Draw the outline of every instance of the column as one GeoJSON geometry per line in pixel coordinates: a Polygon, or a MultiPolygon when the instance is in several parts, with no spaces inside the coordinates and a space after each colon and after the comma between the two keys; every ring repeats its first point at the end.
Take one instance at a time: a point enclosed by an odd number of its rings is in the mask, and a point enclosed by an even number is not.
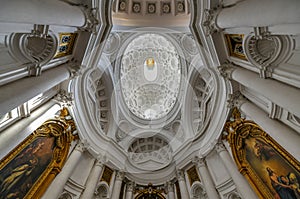
{"type": "Polygon", "coordinates": [[[299,24],[300,20],[300,13],[298,9],[300,6],[300,1],[296,0],[284,0],[286,1],[278,0],[253,0],[249,1],[243,1],[239,2],[234,6],[227,8],[222,9],[217,16],[216,22],[218,27],[223,28],[246,27],[257,27],[272,26],[282,24],[299,24]],[[282,14],[287,13],[289,14],[282,14]]]}
{"type": "Polygon", "coordinates": [[[174,183],[170,181],[166,183],[166,187],[168,199],[175,199],[174,187],[174,183]]]}
{"type": "Polygon", "coordinates": [[[125,199],[132,199],[133,197],[134,184],[135,183],[130,181],[126,183],[126,194],[125,199]]]}
{"type": "Polygon", "coordinates": [[[112,194],[111,199],[119,199],[121,189],[123,178],[124,180],[124,173],[119,171],[117,171],[116,176],[116,177],[113,190],[112,194]]]}
{"type": "Polygon", "coordinates": [[[226,149],[222,143],[218,143],[216,146],[216,150],[218,153],[223,162],[227,169],[231,177],[234,182],[237,189],[240,194],[241,194],[242,198],[253,199],[257,199],[258,197],[252,189],[244,176],[239,172],[237,167],[233,160],[226,149]]]}
{"type": "Polygon", "coordinates": [[[96,159],[93,167],[85,186],[85,189],[83,193],[80,198],[83,199],[88,199],[93,198],[94,193],[98,182],[100,180],[100,176],[102,172],[103,168],[103,160],[101,156],[100,158],[96,159]]]}
{"type": "Polygon", "coordinates": [[[189,193],[187,189],[185,180],[184,173],[184,172],[180,170],[178,171],[177,172],[177,177],[179,185],[181,196],[181,197],[185,199],[189,199],[190,198],[189,193]]]}
{"type": "Polygon", "coordinates": [[[0,96],[0,115],[3,115],[20,105],[28,101],[32,98],[46,91],[62,82],[70,77],[70,73],[68,69],[65,65],[62,65],[46,71],[40,76],[20,79],[20,80],[4,85],[0,87],[0,93],[6,93],[0,96]]]}
{"type": "Polygon", "coordinates": [[[65,185],[78,163],[85,149],[84,144],[85,143],[79,142],[67,160],[62,170],[55,178],[50,185],[42,198],[45,199],[57,199],[59,196],[63,191],[65,185]]]}
{"type": "Polygon", "coordinates": [[[208,170],[204,159],[195,158],[194,163],[198,169],[200,176],[201,179],[203,184],[204,184],[205,189],[209,199],[216,199],[220,198],[218,193],[216,189],[215,190],[215,186],[208,170]]]}
{"type": "Polygon", "coordinates": [[[10,1],[6,1],[1,4],[0,13],[0,22],[17,23],[35,24],[54,25],[73,26],[78,27],[82,27],[85,23],[85,15],[78,6],[72,6],[67,3],[61,1],[55,0],[47,1],[49,0],[38,0],[40,1],[32,0],[12,0],[10,1]]]}
{"type": "Polygon", "coordinates": [[[276,104],[287,110],[292,113],[300,117],[300,108],[299,104],[300,100],[300,95],[299,88],[296,88],[272,79],[264,79],[260,78],[258,74],[242,68],[240,67],[235,67],[230,64],[227,65],[225,64],[220,67],[221,74],[236,81],[245,86],[259,93],[269,99],[276,104]]]}
{"type": "Polygon", "coordinates": [[[251,102],[245,100],[242,102],[240,102],[240,110],[247,116],[253,120],[277,142],[286,150],[298,160],[300,160],[300,149],[299,151],[300,136],[297,132],[279,121],[269,118],[266,112],[265,112],[251,102]]]}
{"type": "Polygon", "coordinates": [[[1,131],[0,136],[0,160],[3,157],[13,149],[16,145],[24,140],[32,131],[40,126],[42,122],[43,122],[49,119],[49,115],[55,115],[55,114],[60,108],[60,106],[56,104],[57,103],[52,100],[51,100],[46,103],[34,111],[30,116],[22,119],[16,122],[15,125],[11,125],[11,126],[1,131]]]}

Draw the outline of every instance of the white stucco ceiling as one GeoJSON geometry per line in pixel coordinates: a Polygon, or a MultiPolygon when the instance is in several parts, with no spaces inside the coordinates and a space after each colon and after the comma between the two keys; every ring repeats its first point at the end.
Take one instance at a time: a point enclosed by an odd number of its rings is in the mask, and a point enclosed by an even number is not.
{"type": "Polygon", "coordinates": [[[143,34],[131,41],[125,50],[122,58],[120,74],[121,88],[125,103],[131,112],[138,117],[142,119],[151,120],[159,119],[167,115],[171,110],[176,102],[179,91],[181,80],[181,67],[178,53],[174,45],[164,37],[158,34],[143,34]]]}

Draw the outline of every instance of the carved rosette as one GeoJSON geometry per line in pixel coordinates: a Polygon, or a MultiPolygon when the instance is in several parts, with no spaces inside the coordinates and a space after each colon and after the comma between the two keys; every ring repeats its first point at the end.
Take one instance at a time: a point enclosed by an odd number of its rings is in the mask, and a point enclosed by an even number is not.
{"type": "Polygon", "coordinates": [[[83,27],[79,28],[85,31],[92,32],[96,32],[96,31],[99,26],[100,21],[99,18],[99,11],[95,8],[88,8],[84,6],[80,6],[80,7],[83,12],[85,16],[86,21],[83,27]]]}
{"type": "Polygon", "coordinates": [[[265,34],[260,37],[254,35],[254,34],[250,34],[244,38],[243,47],[245,51],[245,54],[250,63],[252,64],[260,70],[260,76],[263,78],[272,77],[272,72],[274,68],[288,59],[292,53],[293,45],[292,39],[286,35],[275,35],[265,34]]]}
{"type": "Polygon", "coordinates": [[[56,95],[54,100],[61,104],[63,106],[69,106],[73,105],[73,99],[74,101],[73,94],[72,92],[68,92],[64,90],[60,90],[58,94],[56,95]]]}

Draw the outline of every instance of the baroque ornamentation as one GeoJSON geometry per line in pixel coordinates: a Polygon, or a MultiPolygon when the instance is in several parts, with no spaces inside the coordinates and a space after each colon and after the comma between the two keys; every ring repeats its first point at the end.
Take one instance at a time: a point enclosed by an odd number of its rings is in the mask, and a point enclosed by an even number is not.
{"type": "Polygon", "coordinates": [[[137,2],[134,2],[132,8],[133,12],[136,13],[140,13],[141,11],[141,3],[137,2]]]}
{"type": "Polygon", "coordinates": [[[105,45],[103,50],[104,52],[105,53],[110,55],[111,54],[112,54],[117,51],[120,45],[120,37],[118,33],[111,33],[108,38],[105,45]]]}
{"type": "Polygon", "coordinates": [[[177,12],[180,13],[184,13],[185,11],[185,5],[183,1],[178,1],[177,4],[177,12]]]}
{"type": "Polygon", "coordinates": [[[181,170],[177,170],[177,177],[178,181],[185,181],[184,174],[185,173],[181,170]]]}
{"type": "Polygon", "coordinates": [[[130,181],[126,183],[126,191],[129,192],[133,192],[134,191],[135,183],[131,181],[130,181]]]}
{"type": "Polygon", "coordinates": [[[135,166],[140,169],[143,169],[149,171],[158,170],[168,165],[172,160],[172,150],[171,148],[166,141],[159,137],[155,136],[154,137],[142,138],[136,139],[131,145],[128,150],[128,158],[131,163],[135,166]]]}
{"type": "Polygon", "coordinates": [[[163,118],[170,112],[171,112],[177,101],[179,96],[181,77],[182,71],[180,63],[180,58],[176,48],[168,39],[161,35],[149,33],[141,35],[131,41],[125,50],[121,60],[120,77],[120,84],[124,101],[131,113],[139,119],[148,120],[157,120],[163,118]],[[153,65],[149,65],[149,63],[153,63],[153,65]]]}
{"type": "Polygon", "coordinates": [[[97,8],[89,8],[86,6],[81,6],[80,8],[82,9],[85,15],[86,21],[84,26],[79,29],[81,29],[85,31],[92,32],[96,32],[97,28],[99,24],[99,13],[97,8]]]}
{"type": "Polygon", "coordinates": [[[67,158],[71,142],[77,137],[72,135],[76,128],[74,122],[68,112],[67,108],[63,108],[58,116],[54,119],[46,121],[29,136],[0,161],[0,175],[5,178],[1,183],[2,186],[0,192],[1,197],[6,198],[10,197],[27,198],[41,198],[41,197],[57,174],[60,172],[67,158]],[[17,179],[15,173],[8,174],[12,171],[19,171],[17,179]]]}
{"type": "Polygon", "coordinates": [[[204,15],[205,21],[204,19],[203,25],[205,28],[205,32],[206,36],[212,35],[214,33],[222,31],[222,29],[221,28],[217,26],[216,20],[217,16],[221,9],[219,8],[216,8],[212,9],[205,9],[204,11],[204,15]]]}
{"type": "Polygon", "coordinates": [[[162,13],[167,14],[171,12],[171,4],[169,3],[162,3],[162,13]]]}
{"type": "Polygon", "coordinates": [[[292,47],[293,43],[290,37],[286,35],[272,35],[268,32],[264,32],[257,35],[250,34],[245,38],[244,45],[245,53],[250,63],[251,63],[260,70],[260,76],[263,78],[267,78],[272,76],[273,69],[277,66],[285,61],[289,57],[292,52],[292,47]]]}
{"type": "Polygon", "coordinates": [[[156,11],[156,4],[154,3],[148,3],[147,7],[149,8],[147,9],[149,14],[154,14],[156,11]]]}
{"type": "Polygon", "coordinates": [[[174,192],[174,183],[170,181],[169,180],[166,184],[165,188],[166,192],[174,192]]]}
{"type": "Polygon", "coordinates": [[[58,199],[73,199],[72,195],[68,192],[63,192],[59,197],[58,199]]]}
{"type": "Polygon", "coordinates": [[[242,104],[246,102],[246,100],[243,96],[239,91],[234,92],[236,93],[230,94],[228,95],[227,102],[227,107],[231,109],[231,108],[235,107],[239,107],[237,108],[241,107],[242,104]]]}
{"type": "Polygon", "coordinates": [[[225,62],[225,63],[219,66],[218,67],[218,68],[220,75],[226,79],[231,79],[231,75],[235,68],[234,64],[229,62],[225,62]]]}
{"type": "Polygon", "coordinates": [[[120,181],[124,181],[123,180],[125,176],[124,172],[120,171],[117,171],[116,174],[116,180],[120,181]]]}
{"type": "MultiPolygon", "coordinates": [[[[277,183],[277,179],[289,179],[290,187],[294,186],[294,176],[300,176],[300,163],[284,149],[254,122],[243,118],[237,108],[235,107],[232,112],[232,117],[225,125],[224,130],[228,133],[225,137],[228,141],[232,150],[233,157],[241,174],[244,175],[259,197],[262,198],[271,199],[283,193],[279,191],[282,187],[283,184],[277,183]]],[[[287,193],[296,197],[295,194],[299,194],[291,187],[291,192],[287,193]]],[[[223,145],[218,145],[221,146],[220,150],[223,150],[223,145]]]]}
{"type": "Polygon", "coordinates": [[[56,101],[62,105],[63,106],[71,106],[73,103],[74,97],[73,99],[73,94],[72,92],[68,92],[64,90],[60,90],[58,94],[55,97],[55,101],[56,101]]]}

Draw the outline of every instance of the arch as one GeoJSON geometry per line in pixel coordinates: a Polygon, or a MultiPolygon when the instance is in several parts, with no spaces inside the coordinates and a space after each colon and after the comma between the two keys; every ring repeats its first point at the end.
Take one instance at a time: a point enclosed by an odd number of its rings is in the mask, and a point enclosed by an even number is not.
{"type": "Polygon", "coordinates": [[[59,197],[58,199],[73,199],[73,196],[68,192],[63,192],[59,197]]]}
{"type": "Polygon", "coordinates": [[[109,187],[107,183],[105,182],[100,182],[97,187],[95,191],[95,199],[109,199],[110,197],[109,191],[109,187]]]}
{"type": "Polygon", "coordinates": [[[228,195],[227,199],[242,199],[240,195],[236,192],[234,192],[236,191],[232,192],[228,195]]]}
{"type": "Polygon", "coordinates": [[[198,181],[197,181],[193,183],[191,187],[191,198],[194,199],[203,199],[207,198],[206,192],[202,184],[198,181]]]}
{"type": "MultiPolygon", "coordinates": [[[[216,83],[214,80],[213,73],[207,68],[202,65],[198,67],[191,64],[194,68],[189,76],[189,82],[188,86],[186,90],[186,98],[184,102],[184,115],[183,119],[184,123],[190,130],[191,136],[200,136],[204,133],[204,129],[208,126],[210,121],[213,114],[213,109],[211,108],[214,103],[216,99],[216,92],[215,94],[216,87],[216,83]]],[[[200,58],[198,63],[202,64],[202,60],[200,58]]]]}

